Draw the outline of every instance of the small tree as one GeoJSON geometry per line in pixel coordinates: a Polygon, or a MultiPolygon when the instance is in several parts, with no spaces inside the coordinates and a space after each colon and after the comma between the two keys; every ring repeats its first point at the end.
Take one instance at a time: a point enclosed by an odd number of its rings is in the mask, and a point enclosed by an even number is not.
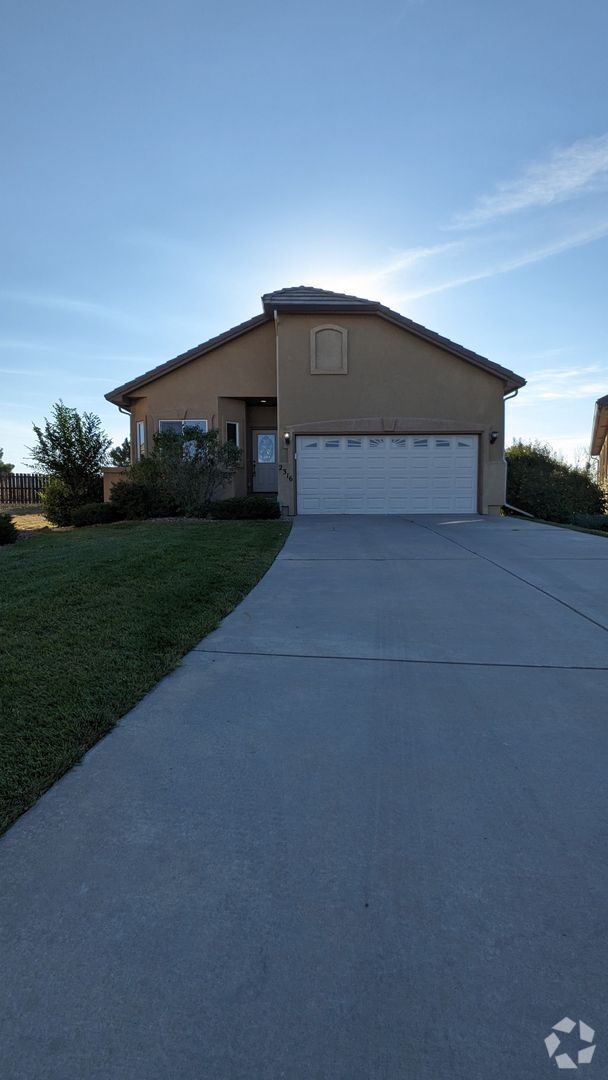
{"type": "Polygon", "coordinates": [[[4,449],[0,448],[0,475],[7,474],[13,471],[15,465],[3,462],[3,450],[4,449]]]}
{"type": "Polygon", "coordinates": [[[94,414],[85,412],[81,416],[76,409],[70,408],[60,401],[53,406],[52,420],[45,419],[43,427],[32,426],[38,442],[35,447],[29,449],[34,463],[53,480],[42,495],[42,502],[48,517],[57,524],[68,524],[72,509],[83,504],[97,501],[102,498],[101,468],[106,463],[111,440],[102,429],[99,417],[94,414]]]}
{"type": "Polygon", "coordinates": [[[569,465],[560,458],[550,446],[539,442],[527,443],[519,441],[509,448],[505,455],[508,467],[507,478],[507,502],[512,505],[542,519],[560,522],[570,522],[574,514],[601,514],[605,507],[605,495],[601,488],[591,477],[587,468],[569,465]]]}
{"type": "Polygon", "coordinates": [[[131,459],[130,448],[130,439],[127,437],[120,446],[114,447],[110,452],[109,456],[114,466],[123,467],[129,467],[131,459]]]}

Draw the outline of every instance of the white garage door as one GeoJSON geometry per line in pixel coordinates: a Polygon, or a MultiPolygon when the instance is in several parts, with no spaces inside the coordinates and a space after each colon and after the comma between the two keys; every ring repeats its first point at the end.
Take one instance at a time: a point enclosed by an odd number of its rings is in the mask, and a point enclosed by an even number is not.
{"type": "Polygon", "coordinates": [[[478,439],[477,435],[427,435],[410,436],[394,435],[362,436],[297,436],[297,510],[299,514],[362,514],[473,513],[477,511],[477,471],[478,439]]]}

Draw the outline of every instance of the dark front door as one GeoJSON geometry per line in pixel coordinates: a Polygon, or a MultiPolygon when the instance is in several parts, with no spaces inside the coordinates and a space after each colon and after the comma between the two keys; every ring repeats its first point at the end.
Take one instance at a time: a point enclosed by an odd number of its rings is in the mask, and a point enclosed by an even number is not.
{"type": "Polygon", "coordinates": [[[252,451],[253,467],[252,488],[254,492],[274,492],[278,491],[277,476],[277,435],[276,430],[253,430],[252,435],[253,446],[252,451]]]}

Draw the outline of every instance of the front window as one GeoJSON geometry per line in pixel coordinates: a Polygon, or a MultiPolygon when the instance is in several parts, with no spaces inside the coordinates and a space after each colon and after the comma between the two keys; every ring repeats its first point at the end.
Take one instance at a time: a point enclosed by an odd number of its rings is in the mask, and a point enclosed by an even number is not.
{"type": "Polygon", "coordinates": [[[141,460],[145,447],[145,425],[144,421],[138,421],[136,425],[136,444],[135,448],[137,461],[141,460]]]}
{"type": "Polygon", "coordinates": [[[159,433],[168,433],[181,434],[184,428],[191,427],[199,428],[204,432],[208,432],[208,423],[206,419],[188,419],[186,420],[159,420],[158,427],[159,433]]]}
{"type": "Polygon", "coordinates": [[[238,422],[228,421],[226,423],[226,442],[231,443],[238,447],[240,446],[240,425],[238,422]]]}

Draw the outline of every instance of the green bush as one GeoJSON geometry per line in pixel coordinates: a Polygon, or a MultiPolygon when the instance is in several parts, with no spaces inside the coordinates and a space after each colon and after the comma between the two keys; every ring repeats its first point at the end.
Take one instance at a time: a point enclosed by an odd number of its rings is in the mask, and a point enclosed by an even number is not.
{"type": "Polygon", "coordinates": [[[211,505],[210,512],[211,516],[216,519],[267,519],[280,517],[280,510],[278,502],[262,496],[251,495],[240,497],[234,497],[215,502],[211,505]]]}
{"type": "Polygon", "coordinates": [[[101,524],[108,524],[116,521],[120,518],[115,506],[108,502],[101,502],[99,503],[88,503],[73,510],[71,516],[71,523],[76,527],[80,527],[101,524]]]}
{"type": "Polygon", "coordinates": [[[101,477],[91,481],[87,492],[79,495],[63,481],[55,476],[51,476],[40,495],[40,501],[43,513],[50,522],[57,526],[68,526],[72,524],[72,514],[79,506],[91,504],[93,502],[101,502],[103,495],[103,483],[101,477]]]}
{"type": "Polygon", "coordinates": [[[163,486],[145,482],[142,478],[122,480],[112,486],[110,496],[110,503],[117,518],[124,518],[129,520],[171,516],[176,515],[178,511],[175,501],[163,486]]]}
{"type": "Polygon", "coordinates": [[[67,526],[71,524],[71,514],[78,504],[78,500],[68,486],[63,481],[56,477],[51,477],[40,495],[40,502],[44,516],[53,524],[57,526],[67,526]]]}
{"type": "Polygon", "coordinates": [[[603,531],[608,531],[608,514],[585,514],[577,513],[573,514],[571,523],[580,527],[603,531]]]}
{"type": "Polygon", "coordinates": [[[590,477],[588,473],[562,461],[549,446],[537,442],[529,443],[518,442],[508,449],[505,454],[508,466],[507,477],[507,502],[513,506],[541,519],[569,524],[574,514],[602,514],[605,508],[605,493],[590,477]]]}
{"type": "Polygon", "coordinates": [[[0,514],[0,546],[15,543],[18,537],[18,532],[10,514],[0,514]]]}

